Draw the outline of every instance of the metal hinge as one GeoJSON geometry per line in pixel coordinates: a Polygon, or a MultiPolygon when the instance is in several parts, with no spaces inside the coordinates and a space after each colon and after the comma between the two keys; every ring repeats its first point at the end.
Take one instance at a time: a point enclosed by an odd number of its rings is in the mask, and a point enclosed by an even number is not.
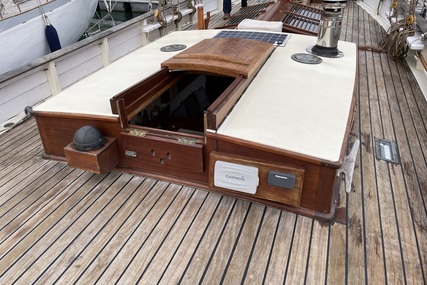
{"type": "Polygon", "coordinates": [[[126,150],[125,150],[125,156],[135,158],[139,155],[134,151],[126,150]]]}

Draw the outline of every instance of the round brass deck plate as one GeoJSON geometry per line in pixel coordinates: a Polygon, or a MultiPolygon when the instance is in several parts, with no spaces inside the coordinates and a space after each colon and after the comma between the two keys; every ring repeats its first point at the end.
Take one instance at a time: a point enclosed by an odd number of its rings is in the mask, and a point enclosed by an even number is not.
{"type": "Polygon", "coordinates": [[[306,64],[320,64],[322,61],[323,60],[319,57],[315,55],[304,53],[296,53],[291,56],[292,59],[298,62],[306,64]]]}
{"type": "Polygon", "coordinates": [[[187,46],[183,44],[172,44],[170,45],[164,46],[159,49],[163,52],[173,52],[182,50],[186,48],[187,46]]]}

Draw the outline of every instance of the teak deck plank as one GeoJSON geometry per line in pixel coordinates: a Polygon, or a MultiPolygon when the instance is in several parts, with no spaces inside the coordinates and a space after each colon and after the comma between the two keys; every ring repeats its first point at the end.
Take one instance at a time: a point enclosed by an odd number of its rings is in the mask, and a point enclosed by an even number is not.
{"type": "MultiPolygon", "coordinates": [[[[68,168],[62,168],[58,174],[59,175],[54,175],[48,182],[40,187],[46,190],[42,191],[38,190],[27,196],[7,212],[2,218],[5,222],[5,226],[1,229],[5,234],[5,238],[11,235],[31,218],[35,214],[42,210],[56,195],[58,190],[65,187],[70,183],[69,181],[77,178],[76,173],[78,172],[68,168]]],[[[1,208],[6,208],[4,204],[1,208]]]]}
{"type": "MultiPolygon", "coordinates": [[[[307,282],[307,280],[317,280],[321,281],[326,280],[328,264],[327,265],[328,259],[329,230],[330,232],[329,224],[316,221],[313,222],[311,233],[312,232],[309,251],[308,256],[308,260],[305,278],[304,277],[304,282],[307,282]]],[[[336,264],[334,269],[338,271],[339,268],[345,268],[341,263],[336,264]]]]}
{"type": "MultiPolygon", "coordinates": [[[[375,171],[377,176],[385,178],[377,180],[378,205],[380,213],[381,227],[381,234],[384,241],[382,246],[384,253],[384,265],[386,268],[386,272],[391,271],[387,275],[389,280],[395,282],[402,282],[404,278],[402,270],[400,257],[399,248],[399,242],[395,216],[393,207],[394,203],[393,198],[389,193],[387,189],[391,183],[386,180],[390,177],[388,165],[387,162],[375,160],[375,171]]],[[[382,115],[380,108],[381,100],[376,97],[371,97],[371,114],[372,120],[378,122],[373,129],[373,139],[378,138],[385,138],[383,129],[387,128],[388,117],[386,113],[382,115]]],[[[378,94],[376,86],[372,86],[372,94],[378,94]]],[[[374,66],[378,66],[377,65],[374,61],[374,66]]],[[[381,73],[377,74],[381,77],[381,73]]]]}
{"type": "MultiPolygon", "coordinates": [[[[179,224],[177,221],[180,217],[185,212],[187,204],[192,202],[193,195],[195,191],[191,188],[184,187],[180,190],[178,195],[171,205],[168,210],[156,226],[150,233],[138,249],[138,253],[133,257],[132,261],[127,268],[125,272],[140,272],[141,275],[137,274],[126,274],[120,279],[120,283],[125,284],[135,284],[140,282],[140,278],[145,274],[148,269],[152,259],[156,258],[156,254],[159,249],[164,246],[167,248],[165,241],[168,237],[170,233],[174,231],[179,224]]],[[[205,193],[198,192],[198,194],[204,197],[205,193]]],[[[161,267],[155,269],[161,270],[161,267]]],[[[197,205],[197,201],[193,203],[197,205]]],[[[178,237],[179,233],[177,233],[178,237]]],[[[139,238],[141,238],[140,234],[139,238]]]]}
{"type": "Polygon", "coordinates": [[[271,247],[274,241],[276,231],[279,219],[280,219],[281,211],[277,209],[271,208],[264,208],[263,219],[257,234],[257,238],[256,243],[251,253],[251,261],[247,269],[246,275],[244,280],[241,280],[245,283],[262,284],[264,279],[265,279],[270,260],[271,252],[271,247]]]}
{"type": "MultiPolygon", "coordinates": [[[[0,214],[5,216],[12,215],[12,220],[16,214],[22,210],[27,208],[40,199],[51,186],[50,183],[56,183],[56,181],[50,178],[61,180],[61,175],[57,175],[60,177],[55,177],[56,174],[63,169],[66,165],[60,163],[50,162],[45,164],[35,172],[32,173],[19,183],[12,187],[8,193],[16,193],[8,199],[6,201],[2,206],[0,214]],[[7,215],[3,212],[7,210],[7,215]]],[[[69,173],[69,170],[65,171],[69,173]]]]}
{"type": "MultiPolygon", "coordinates": [[[[344,260],[348,260],[349,256],[347,255],[346,248],[346,235],[347,229],[345,225],[339,224],[338,223],[329,226],[328,237],[328,242],[327,253],[325,252],[328,261],[326,270],[325,274],[326,276],[324,280],[324,284],[347,284],[346,280],[348,279],[348,274],[345,269],[350,265],[344,260]]],[[[361,276],[355,276],[350,279],[356,284],[360,284],[364,283],[356,279],[361,276]]],[[[363,264],[358,266],[355,264],[352,265],[357,267],[355,268],[363,268],[363,264]]],[[[354,253],[357,251],[353,249],[354,253]]],[[[353,270],[354,273],[357,270],[353,270]]],[[[323,280],[321,280],[323,284],[323,280]]]]}
{"type": "Polygon", "coordinates": [[[241,200],[237,200],[234,205],[233,210],[227,218],[227,223],[223,229],[215,242],[215,246],[210,254],[210,256],[202,275],[199,281],[208,284],[219,284],[227,273],[228,266],[228,262],[233,256],[234,248],[240,235],[241,230],[245,223],[245,219],[251,209],[251,203],[241,200]]]}
{"type": "Polygon", "coordinates": [[[307,230],[311,228],[313,223],[312,219],[300,216],[298,216],[294,230],[292,243],[290,251],[290,255],[286,269],[286,273],[285,282],[289,284],[304,284],[305,274],[307,269],[306,266],[308,261],[308,257],[310,246],[309,246],[311,235],[307,234],[307,230]]]}
{"type": "MultiPolygon", "coordinates": [[[[25,275],[26,282],[31,282],[34,277],[39,277],[32,274],[28,275],[29,271],[35,271],[41,274],[49,266],[49,262],[60,252],[52,252],[52,256],[46,256],[45,253],[53,247],[57,247],[57,242],[62,244],[66,242],[72,242],[72,235],[78,234],[78,230],[86,226],[84,223],[76,223],[77,219],[87,213],[91,205],[95,203],[101,194],[102,188],[105,192],[113,182],[111,179],[116,179],[118,174],[109,175],[105,180],[95,184],[94,191],[90,191],[88,197],[83,193],[85,189],[79,189],[80,198],[86,198],[85,204],[82,205],[78,204],[69,211],[70,203],[64,203],[58,216],[59,221],[56,220],[56,212],[53,213],[44,220],[44,224],[40,225],[28,235],[8,254],[15,257],[15,252],[19,253],[19,258],[13,266],[8,268],[8,270],[4,276],[5,280],[10,280],[19,279],[25,275]],[[70,233],[66,231],[75,224],[76,232],[70,233]]],[[[85,215],[85,219],[90,219],[94,215],[85,215]]],[[[101,177],[94,177],[94,183],[101,177]]]]}
{"type": "MultiPolygon", "coordinates": [[[[399,171],[401,175],[400,179],[402,187],[406,187],[406,192],[398,192],[397,198],[404,200],[398,204],[403,204],[405,208],[404,210],[397,209],[396,213],[407,218],[408,223],[403,223],[400,232],[403,236],[402,245],[409,251],[411,247],[406,246],[408,241],[411,244],[416,241],[421,252],[427,252],[426,243],[417,239],[426,228],[427,222],[426,210],[420,202],[425,201],[426,188],[426,184],[423,185],[420,179],[425,179],[426,165],[421,152],[420,143],[416,138],[415,130],[409,115],[409,111],[404,105],[405,99],[400,97],[407,96],[406,91],[402,88],[401,83],[395,81],[394,86],[395,92],[390,92],[391,95],[390,102],[395,128],[401,129],[401,132],[396,132],[396,137],[402,162],[399,171]],[[405,232],[409,229],[415,231],[415,235],[407,236],[405,232]]],[[[408,261],[405,257],[406,250],[404,253],[403,260],[405,267],[418,262],[420,257],[423,264],[427,263],[426,256],[422,254],[419,258],[412,255],[408,261]]],[[[415,271],[420,278],[427,272],[422,273],[423,268],[419,268],[415,271]]],[[[396,64],[389,62],[393,73],[396,64]]]]}
{"type": "Polygon", "coordinates": [[[42,150],[40,141],[37,132],[33,132],[13,143],[7,148],[1,151],[1,165],[4,166],[8,166],[12,164],[15,164],[16,160],[16,156],[15,158],[14,155],[17,151],[21,152],[24,157],[26,157],[26,154],[31,152],[32,150],[36,148],[42,150]],[[22,140],[23,141],[30,144],[22,144],[22,140]]]}
{"type": "MultiPolygon", "coordinates": [[[[179,247],[174,251],[174,255],[168,263],[166,268],[162,274],[159,284],[177,284],[181,277],[181,273],[186,271],[188,265],[192,259],[195,251],[202,240],[205,236],[206,230],[209,227],[214,215],[219,208],[222,198],[222,196],[215,193],[209,193],[201,208],[199,210],[179,247]]],[[[161,262],[157,258],[155,262],[161,262]]]]}
{"type": "MultiPolygon", "coordinates": [[[[144,244],[161,221],[163,217],[167,212],[169,207],[176,206],[181,206],[174,204],[174,201],[179,194],[175,191],[173,189],[180,186],[176,185],[168,185],[164,183],[163,187],[159,189],[163,192],[158,202],[148,212],[141,224],[139,224],[131,234],[123,246],[111,262],[108,267],[96,281],[102,284],[106,284],[110,282],[116,282],[120,280],[135,257],[139,252],[144,244]]],[[[133,277],[134,273],[130,272],[130,277],[133,277]]],[[[182,194],[178,198],[183,199],[182,194]]]]}
{"type": "MultiPolygon", "coordinates": [[[[389,95],[389,101],[396,139],[399,147],[400,156],[402,161],[400,166],[394,166],[393,172],[398,170],[401,188],[407,191],[397,192],[396,197],[404,200],[399,204],[404,204],[406,209],[401,211],[397,209],[396,213],[404,216],[411,215],[414,225],[403,223],[400,233],[404,234],[407,228],[412,228],[416,235],[411,235],[411,239],[417,240],[421,233],[420,231],[425,231],[426,227],[426,208],[422,204],[425,199],[426,189],[426,185],[421,183],[420,176],[425,178],[426,168],[425,161],[421,152],[421,143],[417,138],[413,121],[410,117],[410,111],[405,104],[406,98],[410,97],[410,92],[402,84],[401,78],[408,73],[407,69],[399,71],[397,62],[388,60],[388,64],[392,73],[400,75],[398,76],[393,76],[391,83],[387,87],[387,91],[389,95]]],[[[412,256],[413,260],[403,260],[404,264],[408,263],[409,266],[414,263],[418,263],[421,258],[422,264],[426,264],[427,260],[425,254],[418,257],[412,256]]],[[[425,253],[426,249],[425,242],[418,240],[416,243],[420,251],[425,253]]],[[[425,277],[425,270],[418,268],[418,277],[425,277]]],[[[407,240],[403,240],[401,245],[406,246],[407,240]]],[[[410,222],[412,220],[406,219],[410,222]]]]}
{"type": "MultiPolygon", "coordinates": [[[[346,216],[348,225],[344,233],[338,230],[335,230],[335,224],[332,228],[331,233],[331,240],[336,240],[341,241],[341,237],[344,235],[344,241],[341,245],[352,249],[351,254],[346,251],[345,253],[347,262],[348,272],[342,276],[341,276],[333,270],[330,274],[333,281],[337,280],[342,280],[341,277],[345,280],[353,280],[357,284],[362,284],[366,279],[365,265],[366,263],[365,257],[364,228],[364,219],[363,217],[364,211],[362,195],[362,189],[364,166],[361,160],[362,158],[361,150],[363,147],[362,143],[363,141],[360,133],[361,117],[361,102],[360,95],[362,90],[360,77],[357,86],[357,109],[352,130],[352,141],[359,137],[361,144],[356,160],[355,171],[352,182],[351,193],[346,196],[346,216]]],[[[331,259],[334,265],[339,261],[339,256],[331,259]]],[[[361,68],[359,58],[359,69],[361,68]]]]}
{"type": "MultiPolygon", "coordinates": [[[[385,277],[382,271],[377,268],[383,268],[384,254],[380,241],[382,240],[381,231],[381,227],[380,210],[378,206],[377,178],[374,166],[366,169],[365,165],[375,165],[374,141],[371,123],[370,108],[372,108],[371,101],[369,97],[369,86],[367,79],[369,74],[367,70],[360,68],[359,73],[360,93],[368,95],[360,101],[360,112],[361,128],[360,132],[361,144],[361,165],[364,170],[362,182],[361,186],[364,211],[362,219],[369,220],[369,223],[365,223],[364,232],[366,251],[372,253],[366,256],[366,270],[367,278],[377,284],[385,284],[385,277]]],[[[360,65],[367,66],[368,59],[364,56],[359,56],[360,65]]]]}
{"type": "Polygon", "coordinates": [[[276,229],[274,241],[271,248],[270,253],[269,267],[267,268],[266,273],[265,284],[283,284],[285,280],[286,276],[286,271],[288,267],[288,263],[291,250],[289,249],[291,248],[294,235],[294,230],[296,225],[297,219],[297,215],[290,213],[282,212],[276,229]]]}
{"type": "MultiPolygon", "coordinates": [[[[40,235],[44,234],[47,229],[43,226],[49,222],[46,218],[50,218],[52,222],[62,219],[63,213],[59,212],[55,219],[51,214],[72,194],[73,189],[66,184],[68,180],[78,180],[77,184],[85,182],[85,176],[93,176],[87,173],[83,175],[78,171],[74,171],[68,177],[56,185],[56,187],[51,189],[51,191],[55,196],[51,199],[46,201],[45,205],[36,211],[30,212],[26,211],[21,215],[26,217],[26,221],[13,229],[9,229],[6,233],[2,231],[2,242],[1,246],[8,250],[2,251],[2,257],[7,254],[16,247],[20,247],[23,241],[29,241],[37,239],[38,235],[38,231],[40,231],[40,235]],[[66,192],[70,190],[70,193],[66,192]]],[[[19,248],[16,252],[20,252],[19,248]]]]}
{"type": "Polygon", "coordinates": [[[90,259],[89,266],[77,276],[74,277],[72,273],[70,273],[68,278],[75,278],[76,281],[85,280],[85,282],[93,283],[97,281],[111,265],[114,260],[125,246],[148,214],[152,208],[160,198],[167,186],[167,184],[157,182],[149,179],[136,190],[136,194],[138,197],[138,205],[129,212],[124,221],[118,221],[120,228],[113,234],[107,235],[109,238],[102,248],[98,251],[89,247],[87,253],[90,259]],[[156,186],[158,187],[158,191],[150,191],[156,186]]]}
{"type": "MultiPolygon", "coordinates": [[[[262,205],[252,204],[251,207],[246,216],[233,249],[232,255],[227,264],[226,269],[226,274],[222,276],[221,283],[229,284],[235,282],[242,282],[247,278],[251,282],[251,276],[247,276],[247,272],[246,270],[252,262],[252,252],[258,240],[257,238],[262,221],[263,215],[264,217],[266,207],[262,205]]],[[[257,260],[255,262],[262,268],[265,266],[257,260]]],[[[262,269],[257,272],[262,274],[262,269]]]]}
{"type": "MultiPolygon", "coordinates": [[[[108,174],[98,175],[68,167],[66,163],[46,160],[41,157],[44,150],[33,118],[0,136],[0,284],[75,284],[280,284],[427,284],[427,278],[427,127],[427,103],[405,61],[388,59],[386,54],[359,49],[359,64],[357,88],[357,110],[350,140],[360,139],[361,143],[357,158],[351,193],[344,193],[342,182],[338,208],[344,216],[341,222],[324,223],[270,207],[186,186],[114,171],[108,174]],[[374,147],[375,137],[397,141],[401,164],[393,164],[377,159],[374,147]]],[[[354,2],[348,2],[344,17],[341,39],[355,42],[360,46],[377,46],[385,32],[375,21],[354,2]]],[[[211,17],[211,26],[222,23],[222,14],[211,17]]]]}
{"type": "Polygon", "coordinates": [[[207,225],[204,232],[193,251],[191,253],[191,257],[186,265],[183,269],[182,274],[179,278],[178,283],[189,283],[193,282],[195,283],[201,280],[205,274],[205,270],[209,265],[211,258],[211,253],[214,252],[218,241],[221,237],[223,231],[227,225],[227,222],[237,202],[236,199],[228,197],[223,197],[217,206],[207,225]]]}
{"type": "Polygon", "coordinates": [[[143,267],[144,269],[143,273],[138,280],[141,284],[154,283],[159,283],[162,278],[162,276],[169,265],[168,261],[172,260],[175,256],[176,250],[181,246],[181,244],[186,237],[190,228],[194,222],[195,218],[206,200],[208,195],[205,191],[195,190],[189,202],[183,210],[173,226],[157,248],[154,253],[143,267]]]}
{"type": "MultiPolygon", "coordinates": [[[[51,256],[62,249],[61,254],[49,262],[49,270],[52,274],[45,274],[37,278],[36,281],[45,284],[55,283],[64,273],[70,266],[81,268],[79,260],[83,258],[82,250],[89,246],[97,248],[98,244],[91,244],[94,240],[98,241],[98,235],[109,220],[129,198],[132,192],[126,190],[134,186],[129,179],[133,178],[126,175],[121,175],[119,179],[114,183],[110,189],[111,193],[106,193],[103,195],[115,195],[112,199],[107,196],[107,204],[94,204],[88,211],[88,221],[82,217],[78,220],[87,226],[81,229],[76,224],[69,228],[66,234],[61,237],[61,241],[49,248],[52,252],[51,256]],[[111,188],[117,189],[114,192],[111,188]],[[90,217],[96,215],[92,218],[90,217]]],[[[138,180],[134,178],[133,181],[138,180]]]]}
{"type": "MultiPolygon", "coordinates": [[[[110,215],[101,215],[100,217],[106,221],[114,219],[118,222],[114,223],[109,223],[105,225],[89,239],[87,235],[82,235],[83,238],[88,240],[88,245],[84,247],[76,248],[74,250],[70,247],[69,251],[78,253],[66,262],[67,268],[66,272],[63,269],[62,274],[54,281],[60,284],[69,284],[78,280],[83,273],[81,269],[89,267],[94,260],[99,257],[100,253],[112,238],[108,233],[116,233],[123,225],[123,224],[136,207],[145,196],[138,194],[138,190],[144,191],[143,187],[151,187],[154,183],[154,181],[138,177],[132,177],[128,184],[123,188],[122,192],[127,192],[129,196],[125,201],[127,202],[121,205],[118,210],[110,215]],[[90,258],[79,258],[79,256],[84,256],[90,258]]],[[[78,242],[74,246],[80,245],[78,242]]]]}

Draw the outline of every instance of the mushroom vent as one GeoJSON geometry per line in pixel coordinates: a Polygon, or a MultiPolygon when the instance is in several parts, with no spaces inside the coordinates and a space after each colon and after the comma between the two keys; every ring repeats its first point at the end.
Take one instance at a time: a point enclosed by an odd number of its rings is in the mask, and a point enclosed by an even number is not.
{"type": "Polygon", "coordinates": [[[104,138],[98,129],[93,126],[84,126],[79,129],[75,132],[73,141],[74,147],[76,150],[83,151],[88,151],[97,149],[103,146],[106,142],[104,138]]]}

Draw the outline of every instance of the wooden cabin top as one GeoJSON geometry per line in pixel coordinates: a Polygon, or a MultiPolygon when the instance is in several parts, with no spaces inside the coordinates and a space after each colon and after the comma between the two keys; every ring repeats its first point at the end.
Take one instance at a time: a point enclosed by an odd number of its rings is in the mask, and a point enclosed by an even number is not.
{"type": "Polygon", "coordinates": [[[340,41],[338,48],[346,55],[342,58],[322,58],[322,64],[304,64],[294,61],[291,57],[294,53],[304,52],[306,47],[313,45],[313,37],[292,35],[285,48],[277,47],[239,101],[218,130],[219,134],[237,138],[275,147],[302,154],[334,162],[338,161],[348,122],[350,109],[352,104],[356,72],[356,45],[340,41]]]}
{"type": "MultiPolygon", "coordinates": [[[[234,48],[231,54],[218,53],[214,56],[210,56],[208,60],[215,60],[218,67],[222,61],[226,67],[227,62],[238,65],[234,70],[245,77],[258,72],[234,108],[217,130],[207,130],[222,135],[293,152],[327,161],[338,162],[342,156],[342,148],[344,139],[347,133],[352,104],[356,75],[357,53],[356,44],[340,41],[338,47],[344,54],[343,59],[323,58],[320,64],[301,64],[290,58],[294,53],[306,53],[306,48],[316,43],[316,37],[288,34],[286,45],[274,47],[270,44],[254,44],[244,52],[238,54],[234,48]],[[259,56],[248,58],[252,52],[258,52],[259,56]]],[[[201,49],[191,47],[204,40],[213,38],[221,30],[202,30],[174,32],[143,47],[115,62],[67,89],[35,108],[35,112],[47,112],[97,115],[118,117],[111,110],[110,99],[130,87],[160,70],[162,63],[176,63],[181,56],[186,61],[192,53],[197,55],[196,60],[186,65],[175,65],[176,69],[190,69],[195,67],[191,64],[199,60],[199,68],[203,66],[203,53],[201,49]],[[161,52],[161,47],[177,44],[188,46],[185,51],[161,52]]],[[[235,76],[223,70],[224,75],[235,76]]]]}
{"type": "Polygon", "coordinates": [[[52,112],[59,112],[81,114],[109,116],[118,117],[112,112],[109,99],[156,72],[161,68],[161,63],[180,52],[161,52],[160,48],[173,44],[185,44],[188,48],[206,38],[211,38],[220,31],[214,30],[203,30],[201,31],[180,31],[174,32],[132,52],[102,69],[79,81],[78,83],[71,86],[42,104],[34,108],[35,111],[52,112]]]}

